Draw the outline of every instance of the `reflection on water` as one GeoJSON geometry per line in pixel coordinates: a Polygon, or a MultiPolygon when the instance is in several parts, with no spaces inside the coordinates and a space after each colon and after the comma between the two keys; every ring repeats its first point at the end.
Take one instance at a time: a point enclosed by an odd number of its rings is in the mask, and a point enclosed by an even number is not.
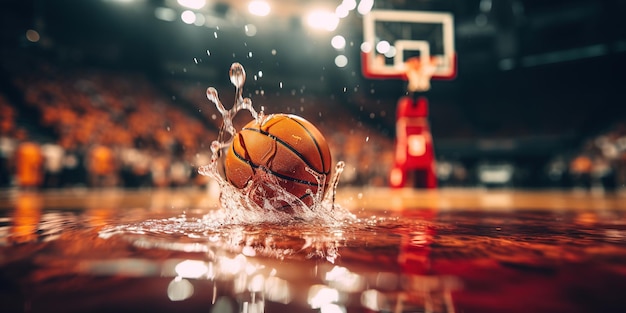
{"type": "Polygon", "coordinates": [[[2,231],[3,235],[0,282],[14,287],[11,291],[0,291],[1,299],[9,299],[2,312],[37,311],[81,312],[86,311],[126,311],[140,305],[153,311],[191,311],[201,307],[210,312],[299,312],[303,311],[334,312],[454,312],[451,292],[461,288],[460,281],[451,276],[416,273],[399,264],[398,252],[402,245],[413,245],[406,239],[427,228],[423,220],[413,220],[402,223],[398,217],[367,217],[330,225],[291,221],[280,224],[221,224],[206,219],[214,215],[188,213],[173,217],[159,218],[159,210],[130,219],[127,212],[108,207],[95,200],[88,209],[47,209],[38,193],[20,193],[16,196],[14,211],[3,218],[2,231]]]}
{"type": "Polygon", "coordinates": [[[115,199],[111,194],[99,194],[78,208],[51,208],[50,200],[37,193],[19,192],[11,200],[15,207],[0,212],[0,312],[115,312],[138,311],[165,312],[521,312],[625,312],[626,306],[622,293],[626,285],[626,214],[622,211],[493,211],[414,209],[389,212],[363,210],[353,219],[334,224],[314,224],[297,221],[243,225],[215,223],[214,216],[187,206],[193,203],[176,199],[142,207],[117,207],[123,202],[111,201],[112,208],[103,199],[115,199]],[[173,204],[180,207],[173,211],[167,208],[173,204]]]}
{"type": "MultiPolygon", "coordinates": [[[[317,224],[302,221],[256,224],[229,224],[217,225],[205,215],[197,217],[181,216],[175,218],[148,220],[143,222],[109,227],[99,233],[100,238],[125,240],[135,247],[147,250],[163,250],[199,254],[204,260],[169,260],[157,264],[158,269],[149,275],[173,277],[166,290],[171,301],[182,301],[194,295],[194,288],[190,280],[204,280],[213,282],[211,293],[212,304],[220,308],[227,305],[216,303],[219,289],[232,294],[233,303],[237,303],[238,312],[265,312],[265,301],[327,312],[346,312],[348,306],[376,312],[454,312],[451,293],[461,287],[460,281],[452,276],[420,275],[414,273],[419,269],[407,260],[407,254],[426,248],[429,237],[423,220],[406,221],[403,226],[398,218],[380,218],[350,219],[333,225],[317,224]],[[384,255],[376,257],[381,263],[370,262],[370,257],[358,255],[369,250],[384,255]],[[402,258],[397,253],[400,246],[402,258]],[[359,251],[351,252],[354,247],[359,251]]],[[[102,272],[90,266],[88,273],[102,272]]],[[[417,258],[423,258],[424,253],[418,251],[417,258]]],[[[156,267],[143,265],[142,269],[156,267]]],[[[119,268],[135,268],[125,265],[119,268]]],[[[120,270],[116,267],[112,274],[120,270]]]]}

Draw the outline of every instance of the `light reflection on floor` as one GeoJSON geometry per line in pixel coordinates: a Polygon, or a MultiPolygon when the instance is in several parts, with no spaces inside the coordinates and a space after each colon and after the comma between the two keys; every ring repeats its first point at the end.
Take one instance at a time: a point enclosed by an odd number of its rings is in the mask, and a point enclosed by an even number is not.
{"type": "Polygon", "coordinates": [[[217,196],[203,190],[74,190],[35,192],[10,190],[0,192],[0,285],[11,286],[0,290],[3,312],[22,312],[26,306],[32,312],[50,312],[50,306],[66,312],[106,312],[131,310],[137,306],[156,312],[209,310],[213,312],[277,312],[299,310],[328,313],[343,312],[498,312],[503,310],[521,312],[510,307],[520,296],[533,298],[525,304],[534,312],[573,311],[618,311],[626,306],[612,291],[626,286],[626,219],[626,196],[622,194],[591,194],[576,192],[464,189],[443,189],[432,191],[340,188],[337,202],[361,218],[358,223],[336,227],[303,224],[206,226],[201,219],[206,212],[217,208],[217,196]],[[571,298],[566,294],[569,289],[582,290],[590,296],[571,298]]]}

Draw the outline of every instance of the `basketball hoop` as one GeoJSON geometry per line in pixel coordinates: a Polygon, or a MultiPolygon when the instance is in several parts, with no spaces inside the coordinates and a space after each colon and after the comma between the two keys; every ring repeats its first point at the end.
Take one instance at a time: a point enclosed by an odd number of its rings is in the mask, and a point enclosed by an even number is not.
{"type": "Polygon", "coordinates": [[[424,92],[429,90],[431,86],[430,81],[434,74],[436,69],[436,59],[433,57],[413,57],[406,60],[404,64],[405,66],[405,73],[408,84],[407,88],[409,92],[424,92]]]}

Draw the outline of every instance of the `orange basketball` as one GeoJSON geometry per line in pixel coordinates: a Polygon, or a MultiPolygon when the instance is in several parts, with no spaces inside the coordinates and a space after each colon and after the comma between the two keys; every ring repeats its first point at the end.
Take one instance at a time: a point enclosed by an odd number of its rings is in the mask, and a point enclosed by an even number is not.
{"type": "MultiPolygon", "coordinates": [[[[299,116],[286,114],[274,114],[268,116],[261,125],[254,120],[247,124],[236,135],[231,146],[226,153],[225,162],[225,175],[227,180],[238,188],[244,188],[257,172],[263,170],[276,177],[280,186],[287,191],[300,199],[307,205],[313,204],[313,196],[306,191],[310,190],[315,196],[319,191],[319,186],[315,176],[306,171],[307,167],[317,173],[327,176],[322,192],[327,189],[331,165],[331,155],[327,142],[319,130],[309,122],[299,116]]],[[[263,197],[253,198],[253,201],[263,207],[263,203],[273,195],[273,191],[266,188],[263,197]]],[[[272,204],[278,208],[284,208],[286,203],[272,204]]]]}

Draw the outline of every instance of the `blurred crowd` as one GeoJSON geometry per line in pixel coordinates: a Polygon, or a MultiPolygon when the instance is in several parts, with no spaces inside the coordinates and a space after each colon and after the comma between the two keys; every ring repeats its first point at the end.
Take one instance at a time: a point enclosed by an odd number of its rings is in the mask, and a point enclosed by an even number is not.
{"type": "Polygon", "coordinates": [[[559,156],[551,163],[550,173],[555,181],[562,181],[569,178],[568,184],[575,188],[586,190],[606,190],[611,191],[626,187],[626,121],[622,121],[598,135],[590,138],[583,143],[582,147],[568,158],[559,156]]]}
{"type": "MultiPolygon", "coordinates": [[[[0,93],[0,188],[15,186],[25,188],[99,187],[150,188],[205,186],[209,178],[198,174],[198,168],[209,163],[211,142],[217,138],[222,119],[216,108],[206,97],[206,86],[197,82],[171,81],[158,86],[167,86],[167,91],[160,89],[143,74],[81,68],[63,70],[42,62],[36,68],[16,73],[12,78],[13,97],[0,93]]],[[[334,163],[342,160],[346,165],[339,182],[344,185],[384,187],[393,162],[394,140],[361,115],[350,110],[332,95],[313,95],[302,88],[298,90],[281,89],[272,91],[256,90],[252,87],[243,95],[251,98],[256,109],[267,113],[290,113],[300,115],[315,124],[325,136],[331,148],[334,163]]],[[[599,188],[613,190],[626,186],[626,122],[617,125],[583,143],[582,148],[557,155],[546,165],[545,176],[549,186],[586,189],[599,188]]],[[[473,186],[477,184],[475,170],[460,162],[446,160],[444,156],[438,156],[438,175],[442,186],[473,186]]],[[[234,88],[229,85],[216,86],[225,107],[233,106],[234,88]]],[[[235,123],[239,128],[250,120],[249,114],[241,113],[235,123]]]]}
{"type": "MultiPolygon", "coordinates": [[[[127,188],[203,186],[208,183],[208,178],[198,174],[198,168],[210,162],[210,143],[217,138],[222,121],[216,108],[206,98],[206,86],[184,84],[172,84],[171,88],[187,102],[198,108],[184,108],[173,99],[177,97],[159,90],[144,75],[91,69],[59,69],[49,64],[42,64],[34,71],[26,71],[13,77],[13,86],[23,103],[21,108],[0,93],[0,155],[1,187],[17,186],[22,188],[103,187],[123,187],[127,188]]],[[[333,153],[333,162],[344,161],[346,166],[341,179],[344,184],[375,185],[384,186],[391,157],[391,140],[356,121],[332,99],[319,99],[309,96],[294,97],[291,93],[286,96],[252,96],[257,111],[262,105],[267,113],[292,113],[300,115],[317,125],[326,137],[333,153]]],[[[231,107],[232,97],[222,99],[226,107],[231,107]]],[[[248,121],[251,117],[242,112],[242,120],[248,121]]]]}
{"type": "Polygon", "coordinates": [[[59,70],[49,65],[43,65],[36,71],[30,71],[14,77],[13,86],[19,95],[24,96],[22,109],[2,97],[2,126],[1,133],[3,186],[13,185],[30,188],[79,186],[96,187],[152,187],[179,186],[193,184],[196,177],[192,168],[201,163],[208,163],[209,156],[204,152],[204,145],[214,134],[201,121],[169,103],[167,96],[163,95],[142,75],[113,73],[100,70],[59,70]],[[17,124],[19,110],[30,116],[19,117],[22,124],[17,124]]]}

